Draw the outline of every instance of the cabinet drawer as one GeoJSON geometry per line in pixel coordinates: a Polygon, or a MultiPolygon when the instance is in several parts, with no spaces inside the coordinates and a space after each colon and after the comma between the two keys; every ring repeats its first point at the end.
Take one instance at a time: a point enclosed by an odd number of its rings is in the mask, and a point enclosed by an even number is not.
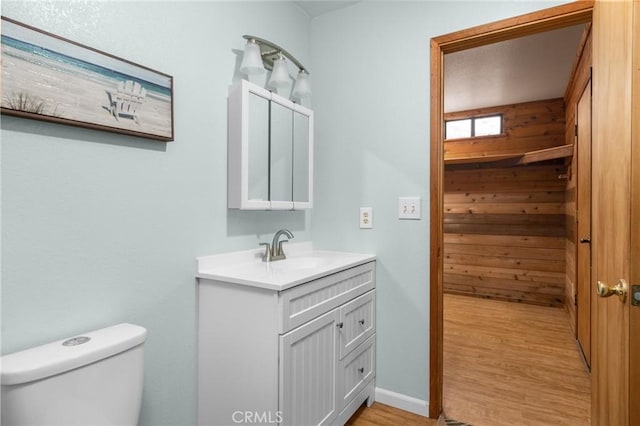
{"type": "Polygon", "coordinates": [[[341,394],[342,398],[342,402],[341,407],[345,407],[366,385],[375,374],[375,333],[340,362],[342,374],[341,394]]]}
{"type": "Polygon", "coordinates": [[[286,290],[281,293],[279,302],[282,310],[281,334],[293,329],[367,292],[375,287],[375,262],[368,263],[351,268],[286,290]]]}
{"type": "Polygon", "coordinates": [[[341,307],[340,312],[340,358],[343,358],[375,332],[375,290],[371,290],[365,294],[355,299],[341,307]]]}

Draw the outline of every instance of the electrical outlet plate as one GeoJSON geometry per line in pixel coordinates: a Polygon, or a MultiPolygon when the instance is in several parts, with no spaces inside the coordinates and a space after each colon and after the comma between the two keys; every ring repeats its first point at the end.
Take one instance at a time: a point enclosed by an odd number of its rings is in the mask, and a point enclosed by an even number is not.
{"type": "Polygon", "coordinates": [[[398,218],[400,219],[421,220],[421,201],[420,197],[399,197],[399,205],[398,218]]]}
{"type": "Polygon", "coordinates": [[[373,228],[373,223],[372,208],[370,207],[361,207],[360,210],[359,222],[361,230],[362,229],[369,229],[373,228]]]}

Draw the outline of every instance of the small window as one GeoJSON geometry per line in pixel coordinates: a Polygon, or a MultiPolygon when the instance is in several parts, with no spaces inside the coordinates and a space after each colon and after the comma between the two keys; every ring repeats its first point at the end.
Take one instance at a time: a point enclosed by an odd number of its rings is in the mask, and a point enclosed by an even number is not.
{"type": "Polygon", "coordinates": [[[476,117],[465,119],[445,121],[445,139],[450,139],[467,138],[483,136],[498,135],[502,133],[502,115],[497,115],[493,116],[476,117]]]}
{"type": "Polygon", "coordinates": [[[497,135],[501,133],[502,116],[491,116],[489,117],[474,118],[474,136],[480,136],[497,135]]]}
{"type": "Polygon", "coordinates": [[[454,120],[446,122],[446,139],[468,138],[472,136],[472,119],[464,119],[462,120],[454,120]]]}

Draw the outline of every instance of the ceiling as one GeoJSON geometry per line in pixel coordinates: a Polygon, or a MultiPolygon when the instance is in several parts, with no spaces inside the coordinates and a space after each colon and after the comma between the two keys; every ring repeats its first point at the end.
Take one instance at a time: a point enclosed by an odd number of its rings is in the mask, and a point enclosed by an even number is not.
{"type": "Polygon", "coordinates": [[[359,2],[360,1],[341,1],[335,0],[315,1],[311,1],[303,0],[301,1],[295,1],[296,4],[307,13],[307,15],[311,18],[339,9],[343,8],[348,7],[359,2]]]}
{"type": "MultiPolygon", "coordinates": [[[[444,62],[444,112],[460,111],[472,109],[563,97],[585,25],[574,26],[509,40],[445,55],[444,62]]],[[[300,0],[295,2],[308,16],[312,18],[359,3],[362,0],[352,1],[327,0],[323,1],[300,0]]]]}
{"type": "Polygon", "coordinates": [[[444,112],[464,111],[472,109],[563,97],[569,79],[585,25],[582,24],[479,47],[445,55],[444,62],[444,112]]]}

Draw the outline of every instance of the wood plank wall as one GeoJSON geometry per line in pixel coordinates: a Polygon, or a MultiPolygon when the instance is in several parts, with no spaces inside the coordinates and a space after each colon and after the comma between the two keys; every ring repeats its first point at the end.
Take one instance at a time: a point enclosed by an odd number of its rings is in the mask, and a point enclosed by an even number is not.
{"type": "Polygon", "coordinates": [[[446,113],[443,119],[448,120],[465,118],[475,116],[485,116],[503,113],[503,134],[501,135],[461,139],[444,140],[444,159],[456,158],[479,157],[495,155],[520,153],[559,146],[565,144],[565,119],[564,98],[530,102],[525,103],[458,112],[446,113]]]}
{"type": "MultiPolygon", "coordinates": [[[[498,163],[462,165],[448,165],[445,170],[444,199],[445,216],[444,231],[444,292],[551,306],[563,306],[565,296],[566,180],[558,178],[567,172],[562,159],[533,164],[514,167],[500,167],[498,163]]],[[[509,136],[503,136],[504,142],[498,150],[504,154],[509,141],[513,139],[521,152],[563,145],[565,141],[565,114],[563,99],[556,99],[503,107],[506,129],[518,129],[509,136]]],[[[485,145],[480,151],[464,151],[486,153],[492,151],[488,141],[477,142],[466,140],[469,145],[485,145]]],[[[462,139],[455,142],[459,155],[462,139]]],[[[486,114],[487,110],[478,110],[472,114],[486,114]]]]}
{"type": "MultiPolygon", "coordinates": [[[[577,325],[576,304],[576,266],[577,262],[576,205],[576,190],[577,174],[572,172],[576,170],[576,162],[577,156],[574,149],[574,154],[568,167],[569,178],[567,182],[566,193],[566,222],[567,226],[566,241],[566,251],[565,255],[567,268],[565,278],[565,292],[566,308],[569,314],[572,328],[575,334],[577,325]]],[[[566,114],[566,144],[575,144],[575,118],[577,103],[591,76],[590,71],[592,62],[591,35],[590,25],[586,30],[581,44],[582,48],[578,51],[572,75],[565,94],[566,114]]]]}

